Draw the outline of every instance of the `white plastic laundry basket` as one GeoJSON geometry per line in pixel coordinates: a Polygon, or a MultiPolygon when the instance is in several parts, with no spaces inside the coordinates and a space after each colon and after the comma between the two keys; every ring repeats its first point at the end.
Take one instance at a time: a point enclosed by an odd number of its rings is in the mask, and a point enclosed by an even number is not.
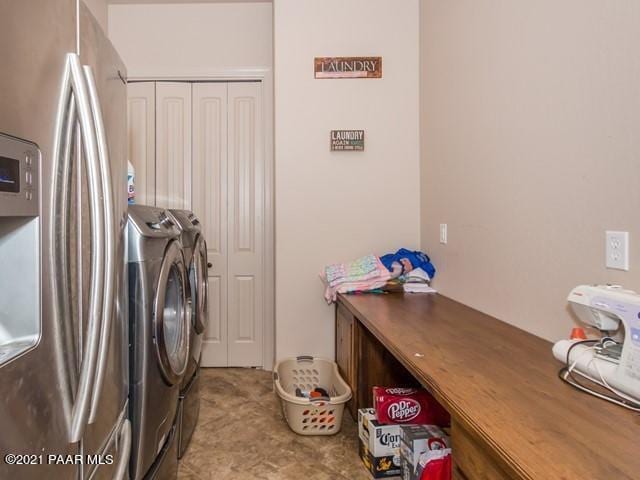
{"type": "Polygon", "coordinates": [[[308,356],[286,359],[278,363],[274,370],[274,384],[275,390],[281,401],[284,416],[293,432],[303,435],[333,435],[340,431],[345,403],[351,399],[352,395],[351,390],[344,380],[340,377],[336,363],[327,359],[308,356]],[[295,396],[296,387],[304,390],[311,391],[318,387],[324,388],[330,396],[311,399],[295,396]]]}

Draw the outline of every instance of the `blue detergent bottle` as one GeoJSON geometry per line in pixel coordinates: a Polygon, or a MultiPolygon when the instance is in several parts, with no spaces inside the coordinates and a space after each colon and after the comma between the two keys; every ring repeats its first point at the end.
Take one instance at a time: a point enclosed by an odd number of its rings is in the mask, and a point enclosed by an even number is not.
{"type": "Polygon", "coordinates": [[[128,188],[128,204],[135,204],[135,171],[134,167],[130,161],[128,161],[127,190],[128,188]]]}

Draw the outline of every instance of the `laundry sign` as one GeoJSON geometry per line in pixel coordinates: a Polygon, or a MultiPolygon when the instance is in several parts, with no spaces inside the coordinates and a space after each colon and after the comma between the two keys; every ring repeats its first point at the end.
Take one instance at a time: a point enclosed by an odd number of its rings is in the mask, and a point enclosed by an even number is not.
{"type": "Polygon", "coordinates": [[[332,130],[330,135],[331,145],[331,151],[364,151],[364,130],[332,130]]]}
{"type": "Polygon", "coordinates": [[[334,79],[357,78],[382,78],[382,57],[316,57],[314,63],[315,79],[334,79]]]}

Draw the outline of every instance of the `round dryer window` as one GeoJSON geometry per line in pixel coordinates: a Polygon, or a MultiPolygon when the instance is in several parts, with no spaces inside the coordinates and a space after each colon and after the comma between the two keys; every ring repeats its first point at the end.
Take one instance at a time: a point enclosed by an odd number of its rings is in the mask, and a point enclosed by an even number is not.
{"type": "Polygon", "coordinates": [[[167,249],[161,270],[154,307],[154,330],[156,350],[160,369],[165,380],[170,384],[177,383],[186,370],[188,359],[189,339],[190,331],[187,294],[187,281],[183,256],[177,243],[172,242],[167,249]]]}

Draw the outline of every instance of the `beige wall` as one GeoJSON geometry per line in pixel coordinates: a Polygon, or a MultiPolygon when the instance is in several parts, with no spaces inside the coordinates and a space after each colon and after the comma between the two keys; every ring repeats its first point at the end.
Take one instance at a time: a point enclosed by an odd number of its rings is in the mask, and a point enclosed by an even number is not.
{"type": "Polygon", "coordinates": [[[419,239],[418,35],[418,0],[274,0],[276,171],[276,354],[278,358],[305,353],[332,357],[334,349],[333,307],[326,306],[318,274],[326,263],[349,260],[368,253],[381,254],[402,246],[418,247],[419,239]],[[354,56],[383,56],[384,79],[379,80],[313,80],[313,62],[314,56],[354,56]],[[330,153],[329,148],[330,129],[365,129],[366,151],[362,153],[330,153]]]}
{"type": "Polygon", "coordinates": [[[248,69],[271,67],[272,60],[272,5],[268,3],[223,3],[201,4],[154,4],[109,5],[109,35],[127,66],[129,77],[140,77],[182,75],[186,76],[219,74],[231,69],[248,69]]]}
{"type": "Polygon", "coordinates": [[[107,0],[83,0],[84,2],[89,8],[92,13],[96,18],[104,31],[107,32],[108,28],[108,9],[107,0]]]}
{"type": "Polygon", "coordinates": [[[571,288],[579,283],[616,282],[640,291],[640,49],[640,3],[634,0],[603,2],[599,0],[540,0],[532,2],[492,0],[422,1],[421,28],[422,247],[431,254],[439,271],[435,284],[442,293],[550,340],[568,335],[573,320],[567,309],[566,296],[571,288]],[[631,270],[627,273],[604,269],[604,229],[628,230],[631,236],[631,270]],[[448,223],[449,239],[447,246],[438,244],[438,224],[448,223]]]}

